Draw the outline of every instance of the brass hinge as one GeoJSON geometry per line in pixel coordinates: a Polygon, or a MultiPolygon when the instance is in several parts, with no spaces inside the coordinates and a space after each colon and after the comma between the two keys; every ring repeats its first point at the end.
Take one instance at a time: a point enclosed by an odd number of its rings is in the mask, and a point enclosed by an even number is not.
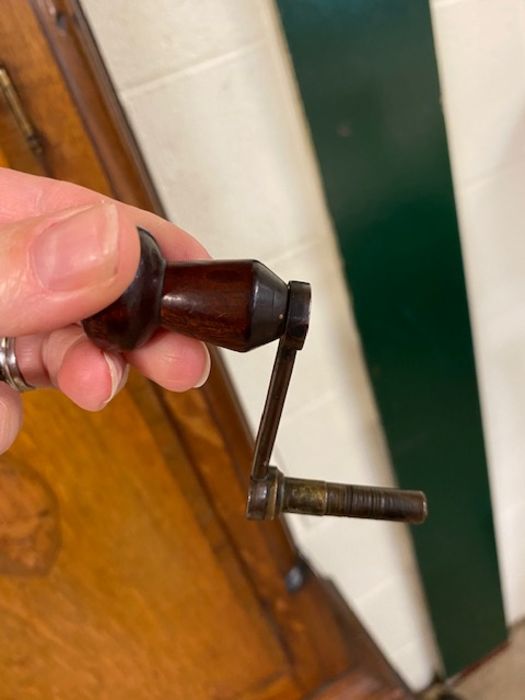
{"type": "Polygon", "coordinates": [[[21,133],[32,152],[39,160],[43,154],[43,147],[39,136],[36,130],[32,124],[25,110],[8,72],[4,65],[0,65],[0,89],[21,133]]]}

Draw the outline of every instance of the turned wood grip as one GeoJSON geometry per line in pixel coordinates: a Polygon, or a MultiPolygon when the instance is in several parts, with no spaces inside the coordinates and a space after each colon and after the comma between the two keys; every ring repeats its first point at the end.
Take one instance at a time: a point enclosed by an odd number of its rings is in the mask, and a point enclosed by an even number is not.
{"type": "Polygon", "coordinates": [[[272,341],[281,336],[284,329],[288,300],[288,286],[262,263],[253,260],[184,262],[167,265],[154,238],[146,230],[140,229],[141,257],[135,278],[123,295],[109,306],[82,322],[86,333],[100,347],[107,350],[125,351],[142,346],[159,327],[184,334],[217,346],[243,352],[272,341]]]}

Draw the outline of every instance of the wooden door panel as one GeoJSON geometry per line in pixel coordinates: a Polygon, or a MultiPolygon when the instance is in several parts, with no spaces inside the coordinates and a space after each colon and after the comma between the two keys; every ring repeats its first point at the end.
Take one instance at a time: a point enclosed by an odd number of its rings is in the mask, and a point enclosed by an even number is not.
{"type": "MultiPolygon", "coordinates": [[[[49,541],[33,538],[34,557],[25,550],[25,569],[12,574],[4,569],[0,578],[0,697],[27,698],[105,698],[185,698],[297,698],[285,658],[246,579],[242,576],[227,540],[217,536],[211,512],[206,525],[205,504],[200,504],[200,518],[195,515],[172,472],[190,470],[187,459],[172,431],[167,427],[167,442],[161,450],[135,400],[125,391],[100,414],[82,412],[53,391],[39,391],[26,400],[27,426],[11,451],[0,463],[11,466],[20,481],[27,477],[26,466],[36,470],[54,498],[37,500],[36,509],[54,510],[60,534],[59,552],[44,576],[40,551],[49,541]]],[[[16,561],[16,536],[12,529],[30,519],[33,530],[39,528],[38,514],[28,511],[27,502],[17,503],[21,492],[14,477],[3,482],[2,503],[9,505],[11,536],[1,540],[4,551],[9,545],[16,561]]],[[[22,532],[26,540],[32,538],[32,530],[22,532]]],[[[155,420],[166,420],[159,411],[155,420]]]]}

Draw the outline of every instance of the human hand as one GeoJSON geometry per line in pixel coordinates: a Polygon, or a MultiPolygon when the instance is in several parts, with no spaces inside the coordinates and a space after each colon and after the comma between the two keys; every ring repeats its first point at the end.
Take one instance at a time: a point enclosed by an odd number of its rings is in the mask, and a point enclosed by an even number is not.
{"type": "MultiPolygon", "coordinates": [[[[209,258],[205,249],[185,231],[155,215],[110,199],[90,190],[71,184],[0,168],[0,336],[16,337],[16,354],[18,365],[26,381],[36,387],[55,386],[79,406],[92,412],[103,408],[126,383],[128,362],[146,376],[169,390],[182,391],[204,384],[211,364],[205,344],[190,338],[160,330],[141,348],[123,354],[103,352],[88,339],[78,322],[105,307],[119,297],[132,281],[138,265],[140,251],[137,225],[153,233],[167,261],[209,258]]],[[[20,394],[0,381],[0,453],[9,448],[20,429],[22,418],[20,394]]]]}

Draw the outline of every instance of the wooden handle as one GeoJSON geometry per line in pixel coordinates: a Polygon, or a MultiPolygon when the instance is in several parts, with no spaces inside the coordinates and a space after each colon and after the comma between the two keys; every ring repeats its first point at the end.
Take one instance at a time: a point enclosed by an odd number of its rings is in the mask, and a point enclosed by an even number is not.
{"type": "Polygon", "coordinates": [[[204,261],[177,263],[167,266],[155,240],[147,231],[140,229],[141,257],[135,279],[123,295],[109,306],[83,322],[86,333],[100,347],[107,350],[130,350],[144,344],[159,326],[221,347],[243,352],[272,341],[281,336],[284,329],[288,300],[288,286],[260,262],[252,260],[226,261],[204,261]]]}

